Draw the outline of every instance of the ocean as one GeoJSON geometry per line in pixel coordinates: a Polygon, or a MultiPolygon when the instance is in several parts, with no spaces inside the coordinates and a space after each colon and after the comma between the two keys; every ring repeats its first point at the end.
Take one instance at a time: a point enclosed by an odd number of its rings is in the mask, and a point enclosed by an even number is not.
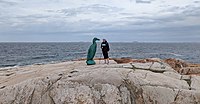
{"type": "MultiPolygon", "coordinates": [[[[91,43],[87,42],[67,42],[65,43],[0,43],[0,68],[5,67],[22,66],[36,64],[41,64],[59,62],[77,59],[84,58],[86,58],[87,54],[87,51],[91,43]]],[[[110,49],[109,56],[113,58],[117,58],[128,57],[136,59],[147,58],[159,58],[163,59],[170,58],[176,58],[184,60],[188,62],[195,63],[200,63],[200,43],[138,43],[134,42],[132,43],[110,43],[110,49]]],[[[97,52],[95,57],[102,57],[100,46],[100,43],[98,43],[97,52]]]]}

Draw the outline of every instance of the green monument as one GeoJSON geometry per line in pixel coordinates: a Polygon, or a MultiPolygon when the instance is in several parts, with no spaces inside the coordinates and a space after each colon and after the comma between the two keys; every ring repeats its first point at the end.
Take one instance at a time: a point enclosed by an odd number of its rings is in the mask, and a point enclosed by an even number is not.
{"type": "Polygon", "coordinates": [[[86,60],[87,65],[92,65],[96,64],[94,60],[93,59],[96,53],[96,50],[97,46],[96,41],[99,41],[101,39],[95,38],[93,40],[93,44],[89,47],[87,57],[87,62],[86,60]]]}

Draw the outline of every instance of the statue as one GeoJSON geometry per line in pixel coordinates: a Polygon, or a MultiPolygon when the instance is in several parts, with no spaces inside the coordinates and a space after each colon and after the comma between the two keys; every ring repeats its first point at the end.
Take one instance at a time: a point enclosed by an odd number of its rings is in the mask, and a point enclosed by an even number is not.
{"type": "Polygon", "coordinates": [[[96,53],[96,50],[97,46],[96,41],[99,41],[101,39],[95,38],[93,40],[93,44],[89,47],[87,57],[87,62],[86,60],[87,65],[92,65],[96,64],[94,60],[93,59],[96,53]]]}

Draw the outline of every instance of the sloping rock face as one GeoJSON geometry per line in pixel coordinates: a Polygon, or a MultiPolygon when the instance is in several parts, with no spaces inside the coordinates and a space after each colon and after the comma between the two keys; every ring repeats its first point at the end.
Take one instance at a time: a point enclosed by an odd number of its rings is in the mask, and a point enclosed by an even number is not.
{"type": "MultiPolygon", "coordinates": [[[[4,76],[4,81],[1,81],[0,85],[5,87],[0,88],[0,103],[5,104],[30,104],[28,103],[37,104],[200,104],[200,91],[199,86],[200,80],[199,76],[191,75],[181,75],[172,69],[168,64],[156,62],[142,63],[123,64],[119,64],[113,63],[109,65],[99,64],[101,65],[87,66],[85,65],[85,61],[79,61],[75,62],[68,62],[60,64],[50,65],[29,66],[17,69],[11,69],[9,73],[16,73],[9,76],[4,76]],[[16,79],[20,76],[24,76],[26,79],[16,79]]],[[[5,73],[8,73],[6,70],[5,73]]]]}

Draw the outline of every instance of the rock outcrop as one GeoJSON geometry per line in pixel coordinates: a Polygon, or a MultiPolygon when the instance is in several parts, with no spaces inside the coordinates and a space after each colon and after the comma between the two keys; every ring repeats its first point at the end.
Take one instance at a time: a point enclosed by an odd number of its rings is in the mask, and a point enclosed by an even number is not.
{"type": "Polygon", "coordinates": [[[138,59],[124,58],[113,58],[113,60],[119,64],[130,63],[148,63],[152,62],[165,63],[169,65],[176,71],[182,75],[196,75],[200,76],[200,64],[195,64],[189,63],[179,59],[175,59],[171,58],[162,60],[157,58],[142,59],[138,59]]]}
{"type": "Polygon", "coordinates": [[[154,62],[161,62],[161,59],[155,58],[151,58],[147,59],[149,58],[145,59],[139,59],[125,58],[112,58],[112,60],[113,60],[119,64],[126,63],[141,63],[154,62]]]}
{"type": "Polygon", "coordinates": [[[168,64],[174,69],[178,72],[179,72],[181,68],[190,66],[188,64],[190,63],[185,62],[182,60],[170,58],[171,59],[165,59],[164,62],[168,64]]]}
{"type": "Polygon", "coordinates": [[[123,64],[117,64],[113,61],[108,65],[102,64],[98,64],[93,66],[89,66],[85,65],[85,61],[75,61],[71,62],[66,62],[53,64],[41,65],[36,65],[0,70],[0,104],[30,104],[28,103],[36,104],[200,104],[200,77],[195,75],[182,75],[175,71],[171,66],[166,63],[161,62],[151,61],[144,63],[135,62],[123,64]]]}
{"type": "Polygon", "coordinates": [[[193,64],[186,62],[182,61],[184,60],[172,59],[173,58],[169,59],[165,59],[164,62],[168,64],[174,69],[178,72],[183,75],[200,75],[200,64],[193,64]]]}

